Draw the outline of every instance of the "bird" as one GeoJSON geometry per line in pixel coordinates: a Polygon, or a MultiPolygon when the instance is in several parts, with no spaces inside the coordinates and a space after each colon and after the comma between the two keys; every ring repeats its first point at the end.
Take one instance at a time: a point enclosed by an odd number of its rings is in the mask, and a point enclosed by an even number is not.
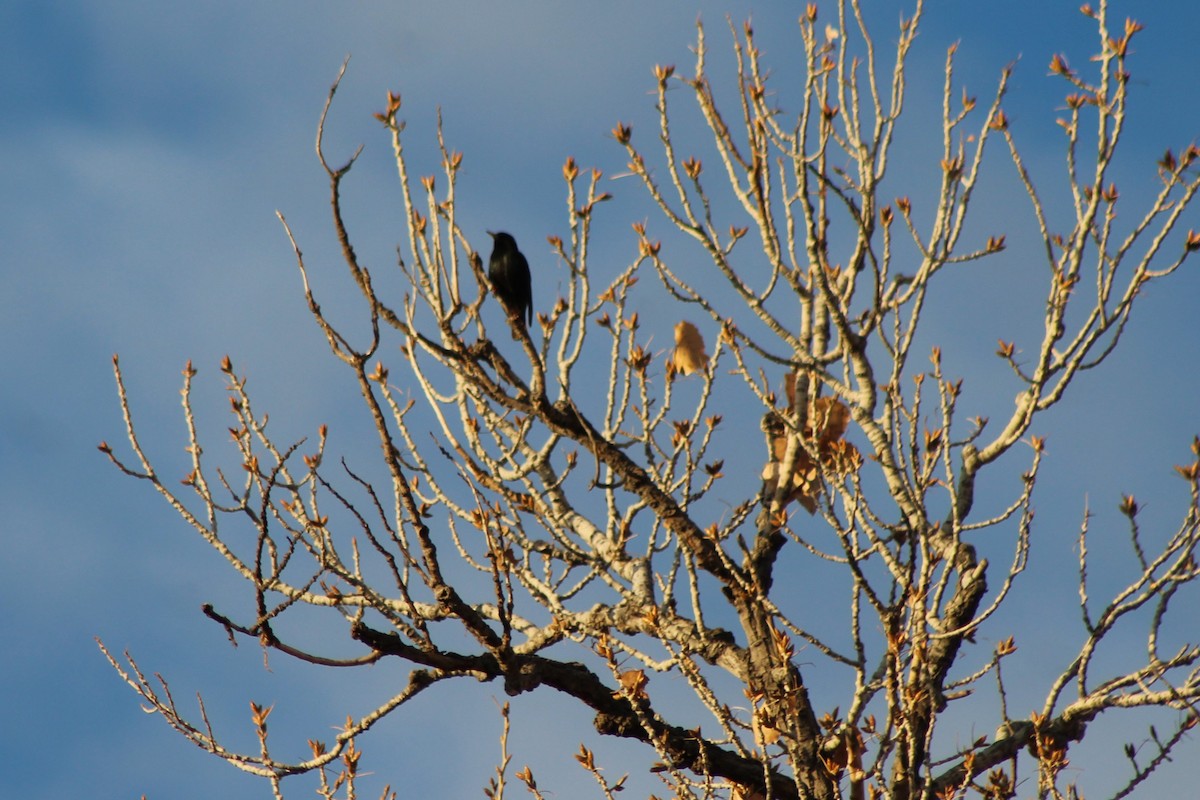
{"type": "Polygon", "coordinates": [[[520,251],[515,240],[509,233],[488,231],[494,243],[489,263],[488,277],[494,293],[510,316],[515,316],[518,321],[527,316],[528,324],[532,324],[532,298],[530,269],[526,258],[520,251]]]}

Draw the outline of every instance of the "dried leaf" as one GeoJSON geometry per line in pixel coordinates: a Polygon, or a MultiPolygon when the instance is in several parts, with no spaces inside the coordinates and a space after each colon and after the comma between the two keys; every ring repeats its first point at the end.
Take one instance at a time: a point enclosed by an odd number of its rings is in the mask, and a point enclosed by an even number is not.
{"type": "Polygon", "coordinates": [[[757,706],[757,700],[754,710],[754,724],[756,733],[760,741],[765,745],[771,745],[778,741],[782,735],[775,717],[766,706],[757,706]]]}
{"type": "Polygon", "coordinates": [[[784,385],[785,393],[788,399],[788,405],[790,409],[795,409],[796,405],[796,373],[789,373],[784,376],[784,385]]]}
{"type": "Polygon", "coordinates": [[[677,370],[685,376],[703,370],[708,360],[703,340],[697,328],[689,322],[681,321],[676,325],[674,330],[676,346],[673,357],[673,362],[677,370]]]}
{"type": "MultiPolygon", "coordinates": [[[[797,501],[811,514],[817,510],[816,499],[820,489],[820,469],[812,460],[811,452],[815,443],[821,466],[835,475],[844,476],[857,472],[862,463],[862,456],[853,445],[842,440],[850,421],[850,409],[837,398],[823,397],[815,400],[810,408],[802,439],[804,446],[797,452],[791,476],[792,491],[786,502],[797,501]]],[[[780,467],[785,460],[790,436],[785,432],[771,438],[771,457],[761,473],[769,491],[773,491],[778,487],[780,467]]],[[[784,379],[784,388],[791,410],[795,409],[798,400],[794,375],[788,374],[784,379]]]]}
{"type": "Polygon", "coordinates": [[[648,682],[648,678],[643,670],[629,670],[619,674],[618,679],[624,691],[634,698],[639,700],[643,700],[649,698],[644,689],[648,682]]]}
{"type": "Polygon", "coordinates": [[[861,756],[865,748],[861,734],[856,728],[847,728],[841,732],[836,749],[823,753],[822,758],[826,768],[831,775],[840,777],[844,770],[849,769],[851,780],[857,781],[866,776],[862,769],[861,756]]]}

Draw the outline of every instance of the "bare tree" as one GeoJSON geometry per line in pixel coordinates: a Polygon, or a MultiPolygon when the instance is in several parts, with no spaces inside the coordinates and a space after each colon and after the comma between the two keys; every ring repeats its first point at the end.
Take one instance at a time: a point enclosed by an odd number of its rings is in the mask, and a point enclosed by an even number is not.
{"type": "MultiPolygon", "coordinates": [[[[1088,518],[1077,534],[1082,644],[1059,675],[1045,674],[1044,705],[1028,719],[1010,715],[1002,666],[1023,632],[991,629],[992,650],[975,640],[1018,589],[1027,562],[1043,443],[1035,422],[1116,349],[1144,286],[1169,277],[1200,244],[1179,222],[1200,187],[1194,145],[1158,162],[1161,189],[1131,225],[1115,224],[1119,193],[1110,176],[1127,118],[1130,44],[1141,26],[1110,23],[1106,2],[1081,10],[1097,31],[1097,50],[1079,71],[1056,55],[1049,68],[1064,83],[1067,205],[1048,207],[1003,109],[1010,71],[1002,72],[989,100],[979,104],[954,81],[954,47],[945,54],[940,165],[923,200],[882,195],[909,86],[906,67],[924,7],[918,0],[886,57],[868,31],[859,0],[841,0],[827,23],[811,4],[799,22],[805,78],[783,93],[799,112],[777,109],[750,25],[732,31],[737,68],[735,108],[720,108],[706,69],[706,30],[699,28],[693,73],[656,68],[659,127],[645,151],[624,123],[612,132],[662,218],[634,225],[636,252],[619,271],[589,264],[591,223],[606,199],[601,174],[566,160],[567,228],[549,240],[567,275],[560,297],[528,328],[512,317],[501,337],[483,323],[489,292],[481,258],[459,220],[454,190],[462,158],[439,139],[444,175],[411,180],[396,94],[378,118],[390,134],[408,223],[399,263],[413,290],[401,298],[380,297],[342,222],[341,187],[355,160],[332,167],[321,144],[336,82],[318,126],[318,156],[330,179],[334,225],[348,271],[369,307],[369,334],[354,337],[328,319],[308,283],[309,268],[285,220],[312,316],[357,386],[378,439],[380,464],[357,466],[329,454],[324,424],[313,441],[276,442],[229,359],[221,366],[232,400],[233,442],[245,474],[233,477],[209,466],[191,399],[193,367],[184,372],[183,395],[192,465],[183,486],[156,471],[140,441],[118,367],[116,372],[133,460],[100,445],[120,470],[148,482],[246,580],[254,610],[204,608],[232,636],[314,664],[354,666],[395,658],[412,664],[407,683],[302,760],[283,761],[267,745],[267,708],[254,707],[258,752],[227,751],[206,721],[186,719],[165,684],[150,680],[128,654],[112,666],[174,728],[203,749],[268,780],[279,797],[284,776],[318,771],[322,796],[353,792],[360,736],[418,695],[459,679],[499,681],[510,696],[550,687],[591,709],[598,733],[644,741],[668,790],[679,797],[876,798],[1008,797],[1035,774],[1038,797],[1075,796],[1063,772],[1073,745],[1126,708],[1157,708],[1159,721],[1142,748],[1128,747],[1129,780],[1111,796],[1128,796],[1174,752],[1198,718],[1200,646],[1159,642],[1181,588],[1198,578],[1200,462],[1177,468],[1192,490],[1176,531],[1144,536],[1132,495],[1120,505],[1128,520],[1127,584],[1102,598],[1091,593],[1088,518]],[[942,348],[915,350],[931,287],[956,266],[1001,254],[1010,232],[975,233],[969,222],[983,168],[1005,169],[1014,168],[1029,204],[1023,212],[1044,255],[1043,324],[999,345],[996,363],[1021,388],[1004,419],[970,417],[969,387],[942,370],[942,348]],[[350,660],[302,650],[276,633],[278,620],[307,606],[341,619],[362,654],[350,660]],[[676,346],[664,362],[652,350],[635,299],[658,287],[673,299],[676,346]],[[673,123],[677,94],[693,100],[708,131],[708,162],[684,152],[673,123]],[[1127,626],[1141,631],[1146,647],[1127,670],[1102,657],[1127,626]],[[824,608],[805,606],[781,575],[785,568],[827,588],[824,608]],[[995,698],[991,718],[954,715],[955,702],[970,695],[995,698]],[[655,698],[667,683],[690,688],[695,707],[655,698]],[[988,515],[974,499],[1017,487],[988,515]],[[995,565],[976,553],[981,541],[1012,556],[995,565]],[[652,237],[665,222],[669,245],[652,237]]],[[[499,798],[514,778],[542,797],[529,768],[511,774],[507,749],[487,793],[499,798]]],[[[586,747],[577,756],[607,798],[620,788],[586,747]]]]}

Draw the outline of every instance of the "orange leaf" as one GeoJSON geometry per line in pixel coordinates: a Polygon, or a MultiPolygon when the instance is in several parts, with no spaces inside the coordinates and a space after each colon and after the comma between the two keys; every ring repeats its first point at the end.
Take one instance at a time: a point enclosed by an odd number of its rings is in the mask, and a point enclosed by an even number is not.
{"type": "Polygon", "coordinates": [[[637,699],[646,699],[647,695],[645,691],[645,687],[648,683],[648,679],[643,670],[629,670],[619,674],[618,679],[623,689],[629,694],[637,699]]]}
{"type": "Polygon", "coordinates": [[[703,340],[697,328],[689,322],[681,321],[674,328],[676,346],[673,357],[674,364],[678,371],[684,375],[688,375],[703,370],[708,360],[703,340]]]}

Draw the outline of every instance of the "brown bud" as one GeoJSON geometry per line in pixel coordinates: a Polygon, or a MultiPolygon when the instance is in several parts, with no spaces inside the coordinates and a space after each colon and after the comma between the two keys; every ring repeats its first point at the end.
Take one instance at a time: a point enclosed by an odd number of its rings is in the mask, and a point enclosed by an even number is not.
{"type": "Polygon", "coordinates": [[[1052,58],[1049,68],[1052,74],[1056,74],[1067,77],[1073,74],[1065,58],[1060,54],[1055,54],[1052,58]]]}

